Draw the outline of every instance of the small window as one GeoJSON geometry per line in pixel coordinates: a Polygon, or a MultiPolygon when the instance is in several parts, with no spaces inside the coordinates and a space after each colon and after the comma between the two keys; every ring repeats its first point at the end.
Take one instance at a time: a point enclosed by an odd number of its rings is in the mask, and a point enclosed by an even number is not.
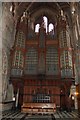
{"type": "Polygon", "coordinates": [[[46,28],[46,32],[47,34],[47,30],[48,20],[46,16],[43,17],[44,23],[44,27],[46,28]]]}
{"type": "Polygon", "coordinates": [[[38,24],[36,24],[35,28],[35,32],[38,33],[39,31],[40,25],[38,24]]]}
{"type": "Polygon", "coordinates": [[[54,34],[54,26],[51,22],[49,25],[49,32],[53,34],[54,34]]]}
{"type": "MultiPolygon", "coordinates": [[[[47,32],[48,19],[45,15],[44,17],[43,15],[42,24],[46,30],[46,34],[47,32]]],[[[35,32],[38,33],[39,31],[40,26],[41,28],[40,24],[36,24],[35,27],[35,32]]]]}

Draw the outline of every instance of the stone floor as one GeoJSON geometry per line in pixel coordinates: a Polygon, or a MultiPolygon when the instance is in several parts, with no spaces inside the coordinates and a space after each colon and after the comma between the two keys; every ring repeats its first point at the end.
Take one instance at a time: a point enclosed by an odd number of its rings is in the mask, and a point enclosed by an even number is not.
{"type": "MultiPolygon", "coordinates": [[[[69,112],[65,111],[59,112],[61,111],[58,111],[50,115],[46,114],[41,115],[43,114],[36,114],[32,115],[32,114],[21,113],[21,112],[17,110],[13,111],[14,110],[10,111],[6,111],[2,113],[2,117],[1,120],[80,120],[80,113],[79,113],[76,111],[69,112]]],[[[1,116],[1,112],[0,114],[1,116]]]]}

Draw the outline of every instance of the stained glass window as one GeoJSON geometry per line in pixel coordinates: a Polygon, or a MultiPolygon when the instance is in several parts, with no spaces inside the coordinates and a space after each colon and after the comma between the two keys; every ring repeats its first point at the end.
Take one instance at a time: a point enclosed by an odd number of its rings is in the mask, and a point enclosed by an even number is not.
{"type": "Polygon", "coordinates": [[[36,24],[35,27],[35,32],[39,32],[40,24],[36,24]]]}

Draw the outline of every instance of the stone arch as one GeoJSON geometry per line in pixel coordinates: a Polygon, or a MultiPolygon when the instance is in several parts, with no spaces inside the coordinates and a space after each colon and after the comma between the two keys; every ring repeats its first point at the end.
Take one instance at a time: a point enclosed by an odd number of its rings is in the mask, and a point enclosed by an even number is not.
{"type": "Polygon", "coordinates": [[[39,17],[43,15],[44,16],[49,17],[47,18],[52,18],[52,21],[55,23],[57,21],[57,17],[58,13],[57,12],[53,12],[51,9],[47,8],[43,7],[45,8],[41,8],[39,9],[31,15],[31,18],[36,20],[33,21],[36,21],[39,17]]]}

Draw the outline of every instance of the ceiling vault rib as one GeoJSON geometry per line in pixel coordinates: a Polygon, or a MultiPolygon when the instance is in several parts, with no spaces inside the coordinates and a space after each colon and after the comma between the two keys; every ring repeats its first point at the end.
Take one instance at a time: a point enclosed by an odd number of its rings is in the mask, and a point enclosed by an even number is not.
{"type": "Polygon", "coordinates": [[[34,3],[35,1],[36,3],[36,0],[32,0],[32,1],[26,10],[27,12],[29,10],[34,3]]]}
{"type": "Polygon", "coordinates": [[[61,10],[62,10],[59,4],[56,2],[56,4],[60,11],[61,10]]]}

